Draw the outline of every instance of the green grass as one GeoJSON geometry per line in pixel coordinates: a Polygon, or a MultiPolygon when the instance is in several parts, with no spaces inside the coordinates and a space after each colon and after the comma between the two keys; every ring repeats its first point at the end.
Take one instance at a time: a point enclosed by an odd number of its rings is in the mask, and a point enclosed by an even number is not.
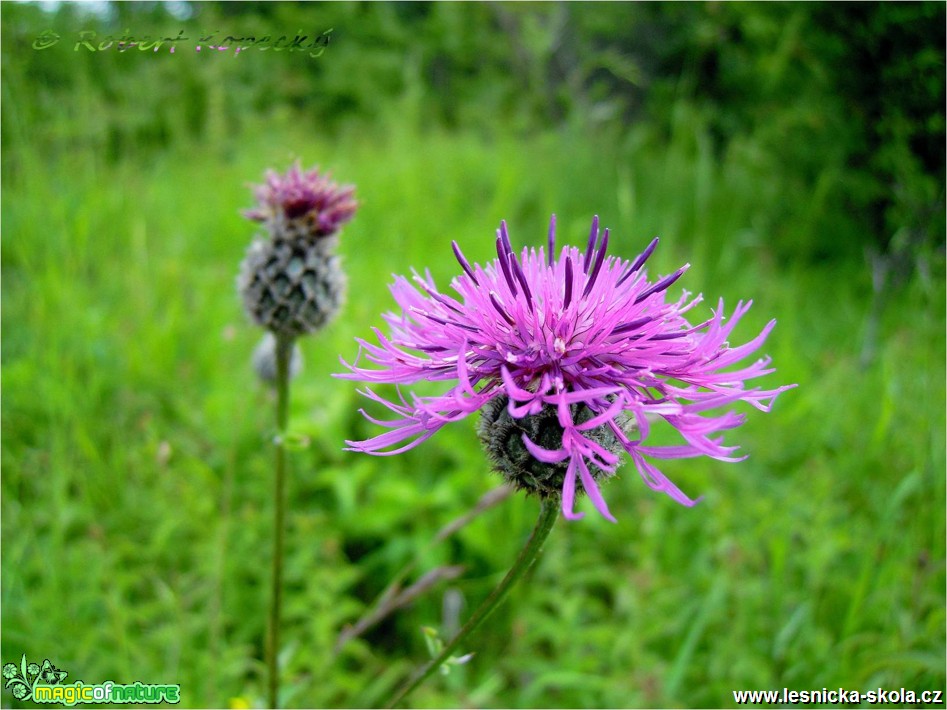
{"type": "Polygon", "coordinates": [[[669,143],[641,127],[595,137],[567,129],[521,137],[409,129],[406,121],[348,125],[334,137],[278,120],[219,140],[109,161],[90,150],[44,153],[23,133],[12,137],[3,181],[2,661],[47,658],[84,682],[180,682],[186,707],[263,702],[262,656],[270,544],[272,395],[253,378],[248,356],[261,334],[245,321],[234,289],[236,270],[254,230],[237,212],[251,203],[246,184],[298,157],[332,168],[337,179],[357,184],[362,207],[341,241],[351,289],[345,311],[327,331],[303,341],[306,369],[293,385],[292,422],[313,443],[292,457],[284,629],[285,702],[293,706],[376,706],[425,658],[421,625],[443,626],[443,594],[464,599],[461,622],[500,578],[534,523],[537,502],[514,497],[483,515],[447,542],[423,552],[432,535],[499,482],[485,467],[471,422],[450,426],[423,446],[397,458],[375,458],[342,451],[343,440],[377,432],[360,418],[354,384],[329,377],[390,305],[389,275],[427,267],[444,286],[458,270],[448,244],[455,238],[472,261],[488,259],[497,222],[507,218],[515,245],[542,243],[550,212],[558,213],[561,238],[582,245],[593,213],[613,230],[613,252],[631,258],[657,233],[663,238],[650,270],[663,275],[689,260],[683,286],[714,301],[755,300],[737,339],[750,339],[771,316],[779,321],[765,348],[779,369],[769,383],[798,382],[766,416],[748,408],[748,424],[727,438],[751,455],[746,462],[669,461],[663,470],[702,504],[689,510],[648,489],[629,466],[605,492],[617,526],[591,515],[578,524],[560,521],[531,575],[473,639],[471,664],[429,682],[412,697],[417,707],[733,706],[733,688],[943,688],[945,684],[944,275],[942,254],[928,279],[916,276],[889,295],[880,316],[877,358],[863,369],[859,363],[872,296],[868,268],[860,263],[809,264],[773,255],[770,234],[808,233],[818,196],[790,191],[748,141],[715,158],[693,117],[679,116],[669,143]],[[336,634],[364,613],[392,576],[418,553],[421,573],[440,564],[464,564],[465,573],[332,655],[336,634]]]}

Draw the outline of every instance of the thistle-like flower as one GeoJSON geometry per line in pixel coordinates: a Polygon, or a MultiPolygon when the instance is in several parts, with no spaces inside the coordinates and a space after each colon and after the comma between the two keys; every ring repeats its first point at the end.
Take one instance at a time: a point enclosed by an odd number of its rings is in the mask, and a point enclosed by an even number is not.
{"type": "Polygon", "coordinates": [[[254,367],[261,378],[274,385],[276,396],[276,423],[274,481],[274,523],[271,596],[266,646],[266,663],[268,679],[267,699],[269,707],[278,707],[280,681],[278,665],[282,590],[283,548],[286,501],[286,447],[288,423],[290,378],[301,368],[301,358],[295,343],[297,337],[320,329],[337,314],[344,296],[346,281],[335,252],[339,228],[354,216],[356,207],[351,186],[341,187],[315,169],[303,172],[297,162],[283,175],[268,171],[265,183],[256,188],[257,207],[244,213],[248,218],[263,225],[265,233],[253,242],[240,268],[238,288],[250,318],[269,332],[253,354],[254,367]]]}
{"type": "Polygon", "coordinates": [[[302,171],[297,161],[283,176],[269,170],[265,183],[255,189],[258,206],[244,213],[246,217],[263,225],[267,234],[252,243],[241,266],[238,285],[246,309],[253,321],[277,335],[293,338],[320,329],[337,314],[344,297],[346,281],[335,252],[338,229],[353,216],[357,205],[353,198],[353,186],[340,187],[317,170],[302,171]]]}
{"type": "Polygon", "coordinates": [[[441,395],[389,401],[368,388],[360,393],[396,413],[395,420],[368,419],[391,430],[365,441],[348,441],[349,449],[379,455],[397,454],[420,444],[446,424],[481,410],[480,436],[495,467],[513,484],[546,498],[561,498],[562,513],[571,520],[583,517],[572,509],[579,483],[601,515],[614,522],[597,484],[614,473],[625,450],[647,484],[687,506],[695,504],[649,460],[705,456],[724,461],[742,461],[717,433],[740,426],[745,416],[729,410],[710,416],[703,413],[742,401],[768,412],[776,396],[793,385],[764,390],[745,383],[772,372],[768,356],[747,365],[736,365],[760,347],[776,322],[772,321],[750,342],[732,348],[727,339],[751,304],[739,302],[726,324],[722,299],[710,318],[694,326],[684,316],[703,300],[685,293],[677,300],[669,301],[665,292],[689,268],[689,264],[652,283],[643,267],[657,245],[657,238],[632,262],[605,255],[610,231],[600,232],[598,217],[593,220],[587,251],[565,246],[555,258],[555,215],[549,226],[547,249],[513,251],[504,221],[496,234],[497,259],[483,267],[470,265],[455,242],[452,249],[464,272],[450,282],[456,297],[439,292],[430,274],[396,278],[391,291],[402,312],[384,314],[391,336],[374,329],[378,344],[359,339],[359,357],[341,377],[377,383],[411,384],[421,381],[458,381],[441,395]],[[664,420],[679,432],[684,442],[673,446],[647,446],[654,419],[664,420]],[[363,356],[381,369],[358,366],[363,356]]]}

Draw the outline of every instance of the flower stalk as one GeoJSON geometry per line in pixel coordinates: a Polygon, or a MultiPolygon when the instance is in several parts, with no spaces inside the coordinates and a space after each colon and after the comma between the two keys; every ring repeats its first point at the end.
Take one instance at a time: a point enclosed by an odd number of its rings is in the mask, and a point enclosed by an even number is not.
{"type": "Polygon", "coordinates": [[[302,365],[300,353],[294,351],[295,338],[321,330],[337,315],[345,296],[346,280],[336,248],[341,227],[353,217],[357,207],[352,186],[339,186],[317,169],[303,170],[298,161],[284,173],[267,170],[265,182],[254,189],[257,205],[243,215],[262,226],[240,266],[237,287],[248,317],[268,332],[253,354],[253,366],[261,380],[274,386],[277,394],[274,481],[274,522],[271,589],[265,649],[268,707],[277,708],[279,697],[279,662],[284,544],[285,535],[289,384],[302,365]]]}
{"type": "Polygon", "coordinates": [[[272,566],[272,581],[267,644],[268,693],[269,708],[278,708],[279,686],[279,670],[278,665],[280,630],[285,514],[286,444],[288,417],[290,362],[294,344],[293,338],[280,335],[276,337],[276,384],[277,398],[276,409],[277,433],[275,438],[274,513],[274,539],[272,566]]]}
{"type": "Polygon", "coordinates": [[[539,517],[535,526],[522,551],[507,574],[450,642],[443,649],[439,655],[420,668],[396,693],[385,707],[394,708],[419,686],[445,662],[467,638],[472,632],[478,628],[503,600],[512,588],[525,573],[541,552],[543,545],[550,533],[559,514],[559,501],[554,498],[542,498],[539,517]]]}

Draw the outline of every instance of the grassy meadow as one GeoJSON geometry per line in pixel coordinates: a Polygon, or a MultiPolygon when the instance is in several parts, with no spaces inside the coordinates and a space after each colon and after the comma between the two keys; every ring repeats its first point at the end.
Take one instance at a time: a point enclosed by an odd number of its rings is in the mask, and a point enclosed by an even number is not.
{"type": "MultiPolygon", "coordinates": [[[[393,275],[428,268],[443,288],[459,270],[449,245],[455,239],[472,262],[489,260],[498,221],[507,219],[514,247],[544,243],[549,214],[557,213],[560,241],[584,246],[593,214],[612,230],[610,253],[633,259],[655,234],[662,239],[648,269],[653,277],[692,263],[675,288],[704,293],[703,316],[716,301],[754,300],[735,342],[750,340],[771,317],[778,323],[764,347],[778,370],[764,384],[799,383],[766,415],[746,406],[747,424],[726,437],[750,457],[737,465],[705,460],[669,460],[661,467],[687,494],[705,499],[690,510],[647,488],[629,463],[604,491],[618,524],[608,523],[583,499],[584,521],[559,521],[536,567],[471,641],[472,660],[416,690],[411,707],[733,707],[732,689],[945,689],[945,286],[943,246],[911,254],[910,265],[878,291],[865,255],[819,259],[793,254],[793,243],[832,242],[823,215],[847,207],[826,197],[831,171],[792,181],[753,134],[717,147],[703,114],[676,100],[662,131],[650,122],[572,120],[525,129],[498,121],[487,130],[435,121],[424,111],[424,97],[408,89],[369,117],[352,116],[327,130],[296,106],[234,118],[211,99],[200,138],[175,133],[165,145],[126,145],[111,156],[98,132],[108,109],[79,89],[59,114],[17,71],[16,57],[4,54],[2,204],[2,662],[48,658],[74,682],[181,683],[182,707],[261,707],[265,701],[263,654],[271,545],[273,393],[254,377],[249,356],[262,335],[244,316],[235,289],[236,271],[255,229],[239,212],[253,204],[248,184],[298,158],[356,186],[361,207],[340,238],[350,289],[343,313],[327,330],[300,341],[306,365],[292,386],[291,423],[309,442],[291,455],[283,643],[283,704],[293,707],[378,707],[427,655],[422,626],[449,636],[499,581],[533,526],[538,502],[512,495],[436,545],[434,535],[501,482],[487,467],[471,421],[454,424],[408,454],[381,458],[343,451],[344,442],[380,431],[361,417],[355,383],[332,378],[393,303],[387,289],[393,275]],[[464,568],[336,650],[339,633],[366,614],[397,572],[414,561],[408,583],[443,565],[464,568]]],[[[121,101],[132,103],[153,89],[142,75],[130,75],[121,101]]],[[[191,71],[192,58],[173,66],[156,55],[146,72],[191,71]]],[[[332,45],[320,60],[331,72],[332,45]]],[[[3,707],[19,705],[3,690],[3,707]]]]}

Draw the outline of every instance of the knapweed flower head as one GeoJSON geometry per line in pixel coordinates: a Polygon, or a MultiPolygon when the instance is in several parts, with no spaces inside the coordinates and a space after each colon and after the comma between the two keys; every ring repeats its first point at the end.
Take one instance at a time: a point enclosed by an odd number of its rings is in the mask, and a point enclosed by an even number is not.
{"type": "Polygon", "coordinates": [[[251,220],[273,224],[275,234],[288,226],[298,230],[303,234],[317,238],[333,235],[352,218],[357,208],[353,186],[341,186],[331,181],[330,177],[321,173],[317,167],[307,171],[302,170],[298,160],[284,175],[271,170],[267,171],[265,182],[254,189],[258,205],[244,214],[251,220]]]}
{"type": "Polygon", "coordinates": [[[768,412],[776,395],[792,386],[764,390],[746,383],[771,372],[769,357],[739,364],[763,344],[775,321],[747,343],[731,348],[730,335],[751,304],[739,302],[727,320],[722,299],[710,317],[694,326],[685,316],[703,301],[686,293],[672,301],[666,293],[690,265],[652,282],[643,267],[659,242],[656,238],[633,262],[606,255],[610,230],[600,232],[597,216],[593,221],[586,252],[566,246],[556,256],[554,215],[545,248],[513,251],[504,221],[496,235],[497,258],[485,266],[469,264],[455,241],[453,251],[464,272],[450,282],[455,295],[439,292],[430,274],[398,277],[390,289],[401,310],[383,315],[391,335],[374,328],[377,344],[361,339],[358,359],[342,377],[370,382],[408,385],[422,381],[457,381],[439,396],[399,395],[399,401],[389,401],[367,387],[362,394],[395,412],[395,420],[370,420],[391,430],[365,441],[347,442],[352,450],[379,455],[397,454],[420,444],[446,424],[481,410],[480,436],[495,467],[514,485],[546,497],[560,497],[564,517],[577,520],[573,499],[583,489],[601,514],[613,521],[598,484],[613,474],[626,451],[646,483],[684,505],[696,504],[661,472],[652,460],[707,456],[724,461],[739,461],[734,446],[725,446],[719,433],[739,426],[745,417],[726,408],[739,400],[768,412]],[[654,420],[664,420],[678,431],[683,443],[667,446],[647,445],[654,420]],[[361,367],[362,358],[378,367],[361,367]]]}
{"type": "Polygon", "coordinates": [[[340,227],[352,217],[357,206],[353,198],[354,187],[337,185],[316,170],[302,171],[297,162],[284,175],[269,171],[264,184],[256,188],[257,207],[244,213],[250,220],[262,223],[265,232],[252,243],[241,266],[238,287],[246,310],[253,321],[276,335],[290,338],[319,330],[337,314],[345,295],[346,279],[335,251],[340,227]]]}

